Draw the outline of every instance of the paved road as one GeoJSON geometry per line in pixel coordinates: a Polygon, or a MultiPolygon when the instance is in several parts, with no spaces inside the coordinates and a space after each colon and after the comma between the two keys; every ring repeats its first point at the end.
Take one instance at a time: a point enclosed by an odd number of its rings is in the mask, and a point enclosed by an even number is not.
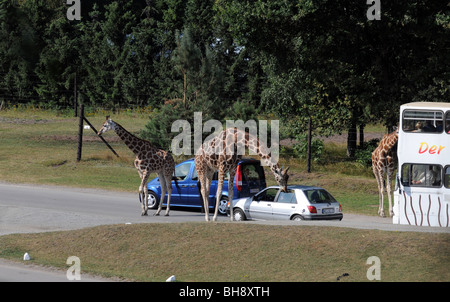
{"type": "Polygon", "coordinates": [[[107,282],[113,280],[88,275],[81,273],[80,276],[80,280],[68,280],[66,271],[42,267],[35,265],[24,264],[0,259],[0,282],[107,282]]]}
{"type": "MultiPolygon", "coordinates": [[[[129,223],[156,223],[161,222],[166,223],[196,221],[204,222],[204,215],[197,211],[191,211],[171,210],[170,216],[152,216],[155,211],[149,210],[149,216],[140,216],[141,210],[137,194],[106,191],[94,189],[83,189],[52,186],[20,185],[0,182],[0,235],[15,233],[24,233],[78,229],[97,225],[129,223]]],[[[363,229],[377,229],[391,231],[442,232],[450,232],[450,228],[421,227],[392,224],[392,220],[388,218],[350,214],[344,213],[344,219],[340,221],[303,221],[299,222],[287,221],[250,221],[242,223],[259,224],[296,225],[317,225],[356,228],[363,229]]],[[[229,218],[219,216],[219,221],[229,222],[229,218]]]]}
{"type": "MultiPolygon", "coordinates": [[[[108,224],[133,223],[164,222],[204,221],[204,215],[199,212],[171,211],[169,218],[163,215],[156,217],[152,216],[155,211],[149,210],[149,216],[141,217],[141,209],[138,199],[138,194],[114,192],[98,190],[47,186],[21,185],[0,183],[0,235],[15,233],[22,233],[77,229],[92,226],[108,224]]],[[[221,220],[226,220],[226,217],[221,217],[221,220]]]]}
{"type": "MultiPolygon", "coordinates": [[[[154,211],[149,210],[149,216],[144,217],[140,216],[141,211],[137,193],[122,193],[90,189],[83,189],[49,186],[23,185],[0,183],[0,236],[13,233],[26,233],[77,229],[99,225],[129,223],[168,223],[194,221],[204,222],[204,214],[196,211],[188,211],[172,210],[169,217],[163,216],[153,217],[154,211]]],[[[240,223],[255,224],[298,225],[316,225],[366,229],[375,229],[393,231],[442,232],[450,233],[450,228],[421,227],[398,225],[393,225],[391,219],[378,217],[348,214],[344,214],[344,219],[340,221],[303,221],[299,222],[285,221],[249,221],[240,223]]],[[[10,271],[14,265],[0,262],[0,281],[20,279],[29,273],[23,273],[22,266],[15,275],[10,271]]],[[[219,217],[219,221],[228,222],[230,218],[224,217],[219,217]]]]}

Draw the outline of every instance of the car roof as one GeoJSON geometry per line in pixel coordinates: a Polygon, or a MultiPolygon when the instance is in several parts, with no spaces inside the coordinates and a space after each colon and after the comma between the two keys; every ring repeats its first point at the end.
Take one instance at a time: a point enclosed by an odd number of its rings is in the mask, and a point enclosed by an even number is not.
{"type": "MultiPolygon", "coordinates": [[[[239,163],[256,163],[260,162],[259,160],[252,158],[243,158],[241,159],[240,159],[239,163]]],[[[191,158],[189,159],[184,161],[179,164],[183,163],[192,162],[196,159],[195,158],[191,158]]]]}
{"type": "MultiPolygon", "coordinates": [[[[299,185],[289,185],[288,184],[287,189],[291,189],[291,190],[295,189],[304,190],[319,189],[326,190],[320,187],[315,186],[299,185]]],[[[276,186],[271,186],[267,188],[280,188],[280,186],[274,185],[276,186]]]]}

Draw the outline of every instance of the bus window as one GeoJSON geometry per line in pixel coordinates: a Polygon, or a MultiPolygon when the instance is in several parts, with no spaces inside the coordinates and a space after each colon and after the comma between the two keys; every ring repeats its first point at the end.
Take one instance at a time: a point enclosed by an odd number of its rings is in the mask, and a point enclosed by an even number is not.
{"type": "Polygon", "coordinates": [[[450,188],[450,166],[448,166],[445,168],[444,181],[444,185],[446,188],[450,188]]]}
{"type": "Polygon", "coordinates": [[[405,164],[402,166],[401,175],[401,182],[403,186],[410,186],[410,177],[411,165],[409,164],[405,164]]]}
{"type": "Polygon", "coordinates": [[[442,173],[442,168],[440,165],[418,164],[404,164],[402,167],[402,184],[405,186],[411,186],[434,187],[441,187],[442,183],[441,177],[442,173]]]}
{"type": "Polygon", "coordinates": [[[441,111],[419,110],[405,110],[403,113],[402,127],[404,132],[415,132],[442,133],[443,127],[443,114],[441,111]]]}
{"type": "Polygon", "coordinates": [[[446,119],[445,117],[446,122],[445,131],[446,133],[450,134],[450,112],[449,110],[446,114],[446,119]]]}

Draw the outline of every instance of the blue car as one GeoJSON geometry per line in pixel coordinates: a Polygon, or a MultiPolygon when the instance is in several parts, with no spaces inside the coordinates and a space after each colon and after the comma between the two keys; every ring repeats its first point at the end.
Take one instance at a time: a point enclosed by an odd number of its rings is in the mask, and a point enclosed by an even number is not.
{"type": "MultiPolygon", "coordinates": [[[[172,192],[170,205],[184,207],[202,208],[203,206],[199,191],[199,184],[198,177],[194,162],[194,157],[181,163],[176,166],[172,180],[173,191],[172,192]]],[[[265,174],[259,160],[251,159],[243,159],[239,162],[234,181],[233,194],[233,199],[235,199],[252,196],[266,187],[265,174]]],[[[161,188],[158,177],[148,182],[148,205],[150,209],[155,209],[158,207],[161,195],[161,188]]],[[[222,194],[219,206],[219,213],[223,215],[227,215],[228,191],[228,173],[225,177],[222,194]]],[[[217,171],[212,181],[209,196],[209,208],[214,210],[218,182],[217,171]]],[[[163,204],[166,205],[167,199],[167,192],[163,204]]]]}

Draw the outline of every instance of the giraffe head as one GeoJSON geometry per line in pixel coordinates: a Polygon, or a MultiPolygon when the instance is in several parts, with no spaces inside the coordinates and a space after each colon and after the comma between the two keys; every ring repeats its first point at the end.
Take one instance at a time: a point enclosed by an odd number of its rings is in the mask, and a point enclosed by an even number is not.
{"type": "Polygon", "coordinates": [[[106,116],[106,120],[103,124],[101,129],[98,131],[98,135],[101,135],[106,132],[114,128],[116,124],[113,122],[109,116],[106,116]]]}
{"type": "Polygon", "coordinates": [[[284,170],[282,169],[284,168],[280,168],[276,167],[274,173],[275,179],[280,186],[281,186],[281,190],[285,192],[287,191],[287,185],[289,177],[289,176],[287,173],[289,169],[289,167],[284,170]]]}

